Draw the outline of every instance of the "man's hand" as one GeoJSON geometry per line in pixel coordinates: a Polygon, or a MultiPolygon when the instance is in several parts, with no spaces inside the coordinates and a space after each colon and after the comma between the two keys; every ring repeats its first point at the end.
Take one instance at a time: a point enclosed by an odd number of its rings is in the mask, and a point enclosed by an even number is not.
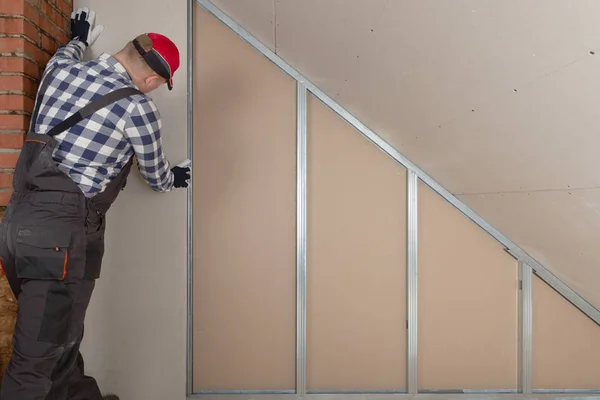
{"type": "Polygon", "coordinates": [[[190,172],[190,167],[182,167],[176,166],[171,169],[174,175],[174,188],[188,188],[188,181],[191,177],[190,172]]]}
{"type": "Polygon", "coordinates": [[[86,44],[86,46],[91,46],[103,31],[105,26],[101,25],[94,27],[94,25],[96,15],[94,11],[90,11],[87,7],[83,8],[80,8],[72,13],[71,18],[71,40],[78,40],[86,44]]]}

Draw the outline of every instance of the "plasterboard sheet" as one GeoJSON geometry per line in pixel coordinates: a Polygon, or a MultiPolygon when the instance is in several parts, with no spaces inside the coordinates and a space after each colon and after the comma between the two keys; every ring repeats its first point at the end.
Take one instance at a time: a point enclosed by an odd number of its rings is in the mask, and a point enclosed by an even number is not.
{"type": "MultiPolygon", "coordinates": [[[[600,3],[593,0],[570,2],[555,0],[545,2],[542,10],[536,0],[487,1],[467,0],[438,1],[338,0],[289,0],[276,3],[278,53],[358,117],[401,150],[407,141],[419,138],[419,148],[408,147],[406,155],[418,164],[435,160],[427,151],[439,126],[457,120],[470,118],[473,109],[477,112],[483,107],[492,107],[497,97],[513,93],[513,89],[524,90],[532,83],[577,61],[590,57],[589,51],[597,50],[600,28],[595,17],[600,13],[600,3]]],[[[449,153],[457,148],[479,150],[470,144],[469,137],[461,137],[444,149],[449,153]]],[[[453,188],[461,184],[461,175],[456,172],[441,182],[453,188]]],[[[494,151],[509,152],[515,145],[507,143],[494,151]]],[[[551,120],[557,122],[565,116],[563,112],[551,115],[551,120]]],[[[452,164],[451,154],[444,154],[441,163],[452,164]]],[[[526,137],[531,132],[524,132],[520,146],[528,145],[526,137]]],[[[572,90],[576,90],[582,80],[574,79],[572,90]]],[[[530,155],[536,154],[538,149],[531,142],[530,155]]],[[[579,124],[562,136],[570,137],[579,124]]],[[[549,168],[554,161],[549,157],[544,163],[549,168]]],[[[556,89],[551,96],[560,97],[562,92],[556,89]]],[[[489,138],[491,134],[478,132],[482,137],[489,138]]],[[[550,100],[546,97],[535,99],[542,102],[550,100]]]]}
{"type": "Polygon", "coordinates": [[[239,23],[254,36],[273,51],[275,50],[275,0],[211,0],[211,2],[227,14],[234,20],[239,23]]]}
{"type": "Polygon", "coordinates": [[[367,140],[311,95],[308,100],[308,124],[307,317],[307,385],[309,390],[406,390],[406,171],[367,140]]]}
{"type": "MultiPolygon", "coordinates": [[[[133,167],[126,187],[106,215],[105,252],[101,275],[97,281],[86,316],[84,337],[81,348],[85,364],[85,373],[97,379],[102,393],[118,393],[121,399],[136,400],[183,400],[186,396],[186,301],[187,245],[186,241],[187,189],[176,189],[168,193],[155,193],[141,178],[138,168],[133,167]]],[[[73,0],[73,8],[88,7],[97,13],[96,23],[104,25],[106,29],[85,53],[84,60],[89,60],[103,52],[114,54],[124,47],[126,42],[145,32],[159,32],[174,40],[180,52],[181,65],[174,77],[174,87],[171,91],[164,85],[150,94],[161,115],[163,149],[170,162],[176,164],[187,157],[187,28],[186,23],[187,5],[185,1],[139,0],[118,1],[96,0],[73,0]]],[[[0,0],[2,6],[16,0],[0,0]]]]}
{"type": "Polygon", "coordinates": [[[295,204],[296,172],[296,83],[205,11],[197,9],[195,34],[196,84],[194,151],[194,389],[199,390],[292,390],[295,386],[296,295],[295,204]]]}
{"type": "Polygon", "coordinates": [[[600,223],[600,189],[580,190],[548,191],[486,195],[461,196],[459,197],[481,215],[485,215],[488,221],[514,241],[518,243],[535,258],[546,266],[567,284],[596,307],[600,307],[600,271],[597,267],[600,255],[598,227],[600,223]]]}
{"type": "MultiPolygon", "coordinates": [[[[541,9],[537,0],[481,1],[471,0],[425,1],[351,0],[289,0],[276,3],[278,53],[369,126],[454,193],[497,193],[516,191],[599,187],[595,164],[597,144],[598,65],[600,25],[595,21],[600,9],[600,2],[589,0],[570,2],[550,0],[541,9]]],[[[544,243],[533,231],[521,243],[520,225],[524,215],[517,210],[508,218],[498,218],[499,214],[510,214],[510,207],[499,210],[481,208],[480,214],[525,248],[535,242],[532,250],[540,260],[552,261],[554,270],[589,298],[598,296],[599,291],[585,288],[593,274],[574,260],[583,261],[577,254],[582,253],[588,266],[593,264],[595,250],[587,244],[595,241],[594,235],[577,233],[578,242],[562,233],[562,227],[549,225],[559,211],[544,206],[534,211],[537,225],[550,226],[543,234],[559,232],[544,243]]],[[[581,231],[576,226],[589,226],[589,220],[573,221],[560,217],[568,226],[567,231],[581,231]]]]}
{"type": "Polygon", "coordinates": [[[419,235],[418,270],[418,383],[421,390],[470,389],[517,389],[518,270],[516,261],[504,252],[500,245],[424,184],[419,183],[418,196],[419,235]]]}
{"type": "Polygon", "coordinates": [[[539,278],[534,277],[533,284],[533,314],[532,381],[534,389],[581,389],[600,390],[600,327],[574,307],[567,301],[539,278]]]}
{"type": "Polygon", "coordinates": [[[519,89],[502,94],[492,101],[475,105],[473,111],[463,117],[444,124],[425,135],[405,141],[404,151],[420,162],[421,166],[454,193],[481,193],[595,187],[600,187],[600,176],[597,172],[600,138],[596,133],[600,115],[597,106],[600,102],[600,81],[597,74],[600,69],[600,56],[587,55],[583,59],[519,89]]]}

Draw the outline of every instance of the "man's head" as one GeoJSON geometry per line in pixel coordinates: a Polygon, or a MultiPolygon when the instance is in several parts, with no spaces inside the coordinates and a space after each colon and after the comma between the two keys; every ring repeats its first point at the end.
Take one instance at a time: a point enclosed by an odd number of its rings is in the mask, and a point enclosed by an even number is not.
{"type": "Polygon", "coordinates": [[[165,83],[172,89],[172,82],[173,76],[180,64],[179,52],[175,44],[169,39],[162,35],[154,33],[150,33],[140,35],[126,45],[115,57],[125,68],[130,75],[135,85],[144,93],[149,93],[165,83]]]}

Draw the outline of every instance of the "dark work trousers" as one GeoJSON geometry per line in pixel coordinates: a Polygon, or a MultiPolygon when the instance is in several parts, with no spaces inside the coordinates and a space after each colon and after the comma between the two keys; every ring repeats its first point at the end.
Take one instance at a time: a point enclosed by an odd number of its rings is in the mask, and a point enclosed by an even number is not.
{"type": "Polygon", "coordinates": [[[102,398],[96,380],[84,375],[84,364],[79,349],[83,336],[85,315],[96,281],[99,276],[104,249],[105,214],[106,202],[87,201],[82,194],[52,192],[15,193],[0,224],[0,260],[13,292],[18,300],[18,312],[13,341],[13,353],[0,388],[0,400],[98,400],[102,398]]]}
{"type": "MultiPolygon", "coordinates": [[[[0,224],[0,262],[18,302],[18,314],[13,340],[13,353],[0,387],[0,400],[100,400],[102,396],[95,380],[85,375],[83,361],[79,349],[83,337],[85,316],[96,281],[99,277],[104,250],[105,215],[123,187],[132,164],[131,160],[102,193],[87,199],[76,184],[56,167],[52,154],[57,144],[54,136],[70,126],[64,124],[44,134],[29,133],[22,148],[15,172],[13,183],[14,192],[0,224]]],[[[31,121],[35,121],[39,107],[37,105],[31,121]]],[[[39,91],[45,90],[48,82],[44,82],[39,91]]]]}

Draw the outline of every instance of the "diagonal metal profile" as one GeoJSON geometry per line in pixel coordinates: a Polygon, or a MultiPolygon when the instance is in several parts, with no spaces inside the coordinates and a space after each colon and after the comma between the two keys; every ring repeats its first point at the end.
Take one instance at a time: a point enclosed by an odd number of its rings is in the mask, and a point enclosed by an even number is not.
{"type": "MultiPolygon", "coordinates": [[[[417,232],[417,188],[419,180],[423,182],[504,246],[506,251],[519,262],[522,285],[520,304],[520,362],[519,391],[525,395],[531,394],[531,284],[532,274],[536,275],[596,323],[600,326],[600,311],[568,286],[548,269],[485,220],[389,144],[233,20],[208,0],[188,0],[188,69],[188,128],[190,160],[193,152],[193,36],[193,3],[197,4],[219,20],[260,53],[297,81],[297,236],[297,300],[296,391],[250,391],[194,392],[192,383],[193,379],[193,326],[192,321],[193,298],[192,209],[192,189],[188,195],[188,287],[187,392],[190,398],[218,398],[224,400],[246,398],[258,399],[275,394],[290,400],[304,398],[308,395],[328,396],[330,400],[338,400],[353,393],[364,399],[379,399],[378,395],[404,399],[428,399],[436,394],[420,393],[418,388],[417,365],[417,311],[418,253],[417,232]],[[363,394],[347,392],[331,393],[313,393],[307,390],[306,362],[306,258],[307,248],[306,241],[307,139],[306,124],[308,91],[383,151],[407,169],[408,258],[407,349],[407,393],[376,394],[373,390],[363,394]]],[[[484,391],[485,395],[474,395],[475,391],[464,390],[456,399],[476,398],[481,399],[520,398],[511,393],[498,390],[484,391]]],[[[593,392],[585,390],[578,391],[544,391],[530,399],[565,399],[550,393],[570,393],[576,398],[593,392]]]]}

